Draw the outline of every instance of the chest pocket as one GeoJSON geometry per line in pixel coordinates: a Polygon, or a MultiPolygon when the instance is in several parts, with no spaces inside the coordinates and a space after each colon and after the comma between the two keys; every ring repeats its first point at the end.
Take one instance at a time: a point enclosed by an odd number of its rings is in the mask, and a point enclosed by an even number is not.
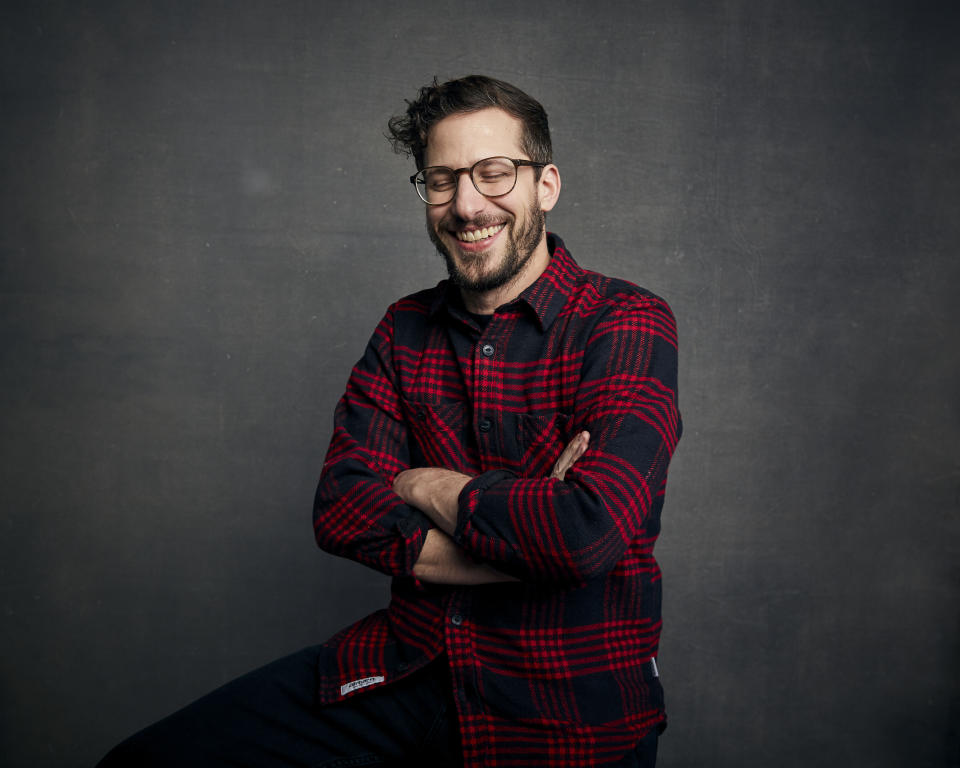
{"type": "Polygon", "coordinates": [[[411,467],[431,466],[463,471],[469,466],[465,456],[466,445],[466,405],[460,402],[426,403],[403,400],[403,407],[410,434],[410,449],[411,467]]]}
{"type": "Polygon", "coordinates": [[[404,400],[403,406],[410,433],[410,466],[436,466],[472,474],[489,469],[504,468],[526,478],[546,477],[552,470],[555,462],[570,439],[570,415],[559,412],[542,414],[502,412],[493,416],[498,423],[490,449],[496,453],[482,460],[471,426],[469,406],[460,402],[426,403],[404,400]]]}
{"type": "Polygon", "coordinates": [[[547,414],[517,414],[516,432],[519,445],[519,466],[521,475],[530,478],[542,478],[550,474],[556,461],[571,438],[571,419],[568,414],[556,412],[547,414]]]}

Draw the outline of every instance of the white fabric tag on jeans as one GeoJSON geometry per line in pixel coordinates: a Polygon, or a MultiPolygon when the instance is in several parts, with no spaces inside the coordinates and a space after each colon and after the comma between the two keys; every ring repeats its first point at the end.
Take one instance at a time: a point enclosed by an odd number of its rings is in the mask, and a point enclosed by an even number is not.
{"type": "Polygon", "coordinates": [[[372,685],[384,682],[384,676],[373,676],[364,678],[342,685],[340,690],[341,696],[343,696],[353,691],[372,685]]]}

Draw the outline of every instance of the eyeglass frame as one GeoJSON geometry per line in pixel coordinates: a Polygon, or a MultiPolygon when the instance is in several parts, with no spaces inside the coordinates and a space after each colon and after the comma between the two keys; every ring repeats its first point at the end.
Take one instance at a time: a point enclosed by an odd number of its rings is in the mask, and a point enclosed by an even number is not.
{"type": "Polygon", "coordinates": [[[456,196],[459,185],[459,178],[462,173],[468,173],[470,180],[477,192],[485,197],[494,199],[507,195],[515,189],[518,177],[518,171],[519,167],[543,168],[550,164],[524,159],[517,159],[504,156],[493,156],[477,160],[472,166],[455,169],[438,165],[425,167],[419,170],[409,178],[410,183],[414,185],[417,190],[418,197],[426,204],[432,206],[445,205],[453,201],[456,196]],[[509,190],[495,195],[489,195],[480,190],[473,176],[474,169],[480,164],[495,159],[503,159],[514,163],[515,172],[513,184],[509,190]],[[417,178],[426,171],[431,169],[443,169],[451,172],[455,182],[455,188],[449,200],[439,203],[432,203],[424,199],[417,184],[417,178]]]}

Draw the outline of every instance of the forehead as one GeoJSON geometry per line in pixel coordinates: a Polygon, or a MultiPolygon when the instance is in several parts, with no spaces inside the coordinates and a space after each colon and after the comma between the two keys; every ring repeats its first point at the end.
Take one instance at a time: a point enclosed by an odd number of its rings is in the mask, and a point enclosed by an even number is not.
{"type": "Polygon", "coordinates": [[[494,156],[505,156],[516,158],[524,156],[520,146],[522,127],[520,120],[498,108],[489,108],[477,111],[452,115],[436,123],[429,131],[424,156],[425,165],[443,165],[453,168],[466,167],[483,158],[494,156]]]}

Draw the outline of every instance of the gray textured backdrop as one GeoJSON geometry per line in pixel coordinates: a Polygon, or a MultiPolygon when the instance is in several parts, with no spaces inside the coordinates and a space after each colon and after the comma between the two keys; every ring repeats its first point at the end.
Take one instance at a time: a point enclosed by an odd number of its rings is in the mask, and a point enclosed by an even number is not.
{"type": "Polygon", "coordinates": [[[316,551],[309,526],[312,494],[345,377],[389,301],[444,277],[406,176],[413,171],[383,140],[384,123],[427,79],[483,72],[512,81],[542,100],[550,115],[565,187],[549,222],[583,265],[638,282],[669,299],[680,322],[684,437],[673,467],[659,552],[665,575],[665,624],[661,661],[671,721],[661,747],[661,766],[960,766],[960,213],[958,16],[955,2],[696,0],[363,3],[363,2],[4,1],[0,14],[0,398],[0,764],[28,767],[89,765],[116,740],[243,671],[319,640],[386,601],[386,579],[316,551]]]}

